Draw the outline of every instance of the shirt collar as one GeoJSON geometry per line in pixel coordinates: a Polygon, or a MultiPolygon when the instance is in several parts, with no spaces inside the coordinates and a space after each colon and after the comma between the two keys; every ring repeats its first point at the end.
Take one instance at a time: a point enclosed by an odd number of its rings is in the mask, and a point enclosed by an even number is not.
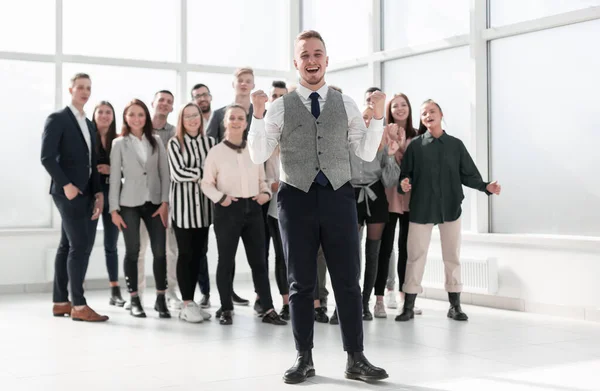
{"type": "MultiPolygon", "coordinates": [[[[424,139],[428,142],[433,142],[435,139],[431,133],[427,129],[426,132],[424,134],[424,139]]],[[[444,143],[448,136],[444,129],[443,131],[443,134],[436,140],[438,140],[443,143],[444,143]]]]}
{"type": "Polygon", "coordinates": [[[77,110],[73,104],[69,104],[69,108],[72,112],[76,118],[86,118],[86,114],[85,111],[81,111],[81,113],[78,109],[77,110]]]}
{"type": "Polygon", "coordinates": [[[311,93],[316,92],[320,95],[320,99],[325,100],[328,91],[328,87],[325,83],[319,90],[315,91],[313,91],[300,84],[299,84],[296,90],[300,96],[306,100],[307,100],[311,99],[309,97],[311,93]]]}

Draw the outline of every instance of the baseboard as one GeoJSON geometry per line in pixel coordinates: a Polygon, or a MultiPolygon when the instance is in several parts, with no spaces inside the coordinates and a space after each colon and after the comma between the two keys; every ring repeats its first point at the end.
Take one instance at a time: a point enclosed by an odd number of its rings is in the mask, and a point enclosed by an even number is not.
{"type": "MultiPolygon", "coordinates": [[[[600,322],[600,309],[558,305],[552,304],[529,302],[522,299],[474,293],[464,292],[461,295],[461,302],[464,304],[515,311],[541,314],[579,320],[584,320],[594,322],[600,322]]],[[[442,289],[428,288],[424,288],[424,293],[420,296],[431,300],[448,301],[448,294],[442,289]]]]}

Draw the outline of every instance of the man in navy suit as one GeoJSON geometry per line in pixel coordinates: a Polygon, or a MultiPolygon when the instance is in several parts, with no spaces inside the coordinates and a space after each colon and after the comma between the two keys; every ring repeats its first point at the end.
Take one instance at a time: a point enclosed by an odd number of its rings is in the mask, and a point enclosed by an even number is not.
{"type": "Polygon", "coordinates": [[[80,73],[72,77],[69,91],[72,97],[70,105],[63,109],[50,115],[46,121],[42,137],[41,162],[52,178],[50,193],[62,217],[61,238],[55,261],[55,271],[53,295],[53,316],[71,316],[72,320],[97,322],[109,320],[107,316],[99,315],[88,306],[85,299],[83,285],[90,255],[95,237],[97,221],[104,203],[96,161],[96,131],[91,121],[87,119],[83,108],[89,99],[91,92],[91,81],[89,75],[80,73]],[[68,299],[68,285],[70,281],[71,286],[72,304],[68,299]]]}

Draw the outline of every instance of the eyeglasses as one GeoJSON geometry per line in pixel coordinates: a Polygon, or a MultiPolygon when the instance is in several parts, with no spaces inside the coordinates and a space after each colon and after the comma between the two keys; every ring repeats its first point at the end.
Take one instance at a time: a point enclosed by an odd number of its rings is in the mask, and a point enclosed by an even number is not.
{"type": "Polygon", "coordinates": [[[206,99],[212,96],[211,95],[210,93],[201,93],[203,94],[198,94],[193,97],[195,99],[199,99],[201,98],[206,99]]]}
{"type": "Polygon", "coordinates": [[[196,119],[200,117],[200,114],[193,114],[195,115],[191,115],[183,116],[184,121],[185,120],[192,120],[196,119]]]}

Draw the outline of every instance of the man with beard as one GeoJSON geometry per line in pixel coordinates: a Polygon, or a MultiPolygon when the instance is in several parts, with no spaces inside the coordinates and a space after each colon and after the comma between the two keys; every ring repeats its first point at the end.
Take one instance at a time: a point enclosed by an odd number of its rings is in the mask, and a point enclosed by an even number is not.
{"type": "Polygon", "coordinates": [[[203,128],[205,132],[211,119],[213,115],[213,112],[211,107],[212,97],[210,90],[205,84],[200,83],[193,86],[191,91],[191,95],[192,99],[200,108],[202,113],[203,121],[203,128]]]}

